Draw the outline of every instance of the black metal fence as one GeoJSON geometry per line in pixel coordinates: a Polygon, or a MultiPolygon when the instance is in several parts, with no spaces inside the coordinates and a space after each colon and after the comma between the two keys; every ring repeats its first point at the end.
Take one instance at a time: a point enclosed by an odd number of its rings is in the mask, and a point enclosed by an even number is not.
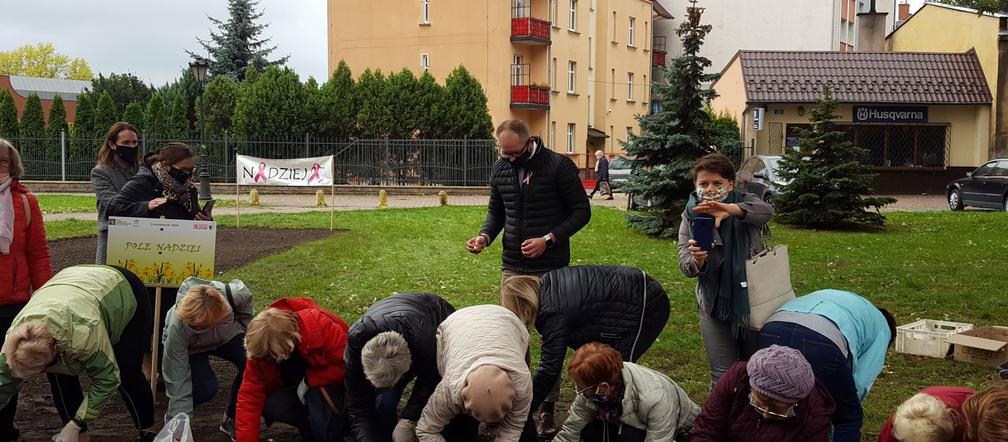
{"type": "MultiPolygon", "coordinates": [[[[334,155],[336,184],[367,185],[402,185],[483,186],[488,183],[491,167],[497,156],[494,140],[456,140],[370,139],[347,140],[314,138],[307,136],[282,140],[253,140],[225,137],[205,141],[207,162],[212,182],[235,183],[235,155],[239,154],[265,158],[296,158],[334,155]]],[[[26,171],[25,180],[86,181],[90,179],[90,171],[95,164],[98,148],[104,140],[61,137],[3,137],[15,144],[21,154],[26,171]]],[[[199,139],[178,140],[152,139],[141,133],[140,148],[142,153],[155,151],[170,141],[180,141],[190,145],[199,152],[199,139]]]]}

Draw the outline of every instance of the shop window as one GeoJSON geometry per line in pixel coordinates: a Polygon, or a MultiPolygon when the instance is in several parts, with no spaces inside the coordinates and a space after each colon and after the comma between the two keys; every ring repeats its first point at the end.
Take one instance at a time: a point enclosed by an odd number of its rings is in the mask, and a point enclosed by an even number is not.
{"type": "Polygon", "coordinates": [[[864,164],[880,167],[886,166],[886,127],[882,126],[858,126],[854,129],[856,130],[855,139],[858,146],[867,150],[865,159],[863,161],[864,164]]]}
{"type": "Polygon", "coordinates": [[[945,167],[946,143],[946,126],[924,126],[919,129],[917,148],[917,162],[920,167],[945,167]]]}
{"type": "Polygon", "coordinates": [[[889,135],[887,155],[885,167],[913,167],[916,165],[914,159],[916,128],[912,126],[893,126],[889,128],[889,135]]]}

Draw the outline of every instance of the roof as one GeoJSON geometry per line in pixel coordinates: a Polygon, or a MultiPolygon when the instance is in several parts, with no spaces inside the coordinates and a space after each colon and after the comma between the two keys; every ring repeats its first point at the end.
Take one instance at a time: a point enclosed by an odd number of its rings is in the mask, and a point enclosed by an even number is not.
{"type": "Polygon", "coordinates": [[[659,0],[653,0],[653,11],[655,16],[663,19],[672,19],[673,17],[669,11],[661,4],[659,0]]]}
{"type": "Polygon", "coordinates": [[[912,14],[906,20],[898,21],[894,27],[886,36],[887,39],[897,31],[902,28],[902,26],[911,20],[927,7],[931,6],[961,12],[972,14],[978,16],[982,16],[996,18],[1008,18],[1008,15],[1001,13],[982,13],[976,9],[929,1],[923,4],[922,7],[912,14]]]}
{"type": "Polygon", "coordinates": [[[91,86],[91,82],[89,81],[58,79],[33,77],[10,75],[9,78],[13,89],[20,95],[26,97],[33,93],[38,94],[41,99],[49,100],[53,99],[56,95],[60,95],[63,100],[76,101],[78,95],[91,86]]]}
{"type": "Polygon", "coordinates": [[[781,51],[739,51],[730,63],[740,60],[747,101],[751,103],[812,103],[821,98],[823,86],[829,86],[834,98],[845,103],[938,104],[991,104],[992,96],[976,53],[972,50],[965,53],[875,52],[781,51]]]}

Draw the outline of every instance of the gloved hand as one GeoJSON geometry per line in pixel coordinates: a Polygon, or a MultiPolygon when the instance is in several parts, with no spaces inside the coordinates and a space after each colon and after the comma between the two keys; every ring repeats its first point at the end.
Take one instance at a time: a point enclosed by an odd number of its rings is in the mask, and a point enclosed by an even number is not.
{"type": "Polygon", "coordinates": [[[303,379],[301,383],[300,383],[298,387],[297,392],[298,397],[302,404],[306,404],[305,396],[309,389],[306,379],[303,379]]]}
{"type": "Polygon", "coordinates": [[[79,440],[81,428],[73,421],[69,421],[64,427],[59,434],[53,437],[53,441],[58,442],[78,442],[79,440]]]}
{"type": "Polygon", "coordinates": [[[414,442],[418,441],[415,430],[416,426],[416,422],[404,419],[400,419],[397,424],[392,434],[393,442],[414,442]]]}

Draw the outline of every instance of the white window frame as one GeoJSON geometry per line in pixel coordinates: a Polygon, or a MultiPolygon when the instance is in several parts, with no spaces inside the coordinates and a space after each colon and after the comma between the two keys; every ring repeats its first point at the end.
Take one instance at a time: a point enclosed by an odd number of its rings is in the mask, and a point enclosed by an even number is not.
{"type": "Polygon", "coordinates": [[[567,153],[575,153],[576,135],[576,125],[573,123],[568,123],[567,128],[567,153]]]}
{"type": "Polygon", "coordinates": [[[421,0],[422,6],[422,24],[430,24],[430,0],[421,0]]]}
{"type": "Polygon", "coordinates": [[[568,17],[569,25],[568,30],[577,32],[577,6],[578,0],[569,0],[569,13],[568,17]]]}
{"type": "Polygon", "coordinates": [[[429,71],[430,66],[429,57],[429,53],[421,53],[420,62],[422,71],[429,71]]]}
{"type": "Polygon", "coordinates": [[[628,26],[628,41],[627,45],[631,47],[635,47],[635,17],[629,17],[628,26]]]}
{"type": "Polygon", "coordinates": [[[516,54],[513,56],[512,71],[512,86],[520,86],[524,72],[523,71],[523,56],[516,54]]]}
{"type": "Polygon", "coordinates": [[[552,121],[551,124],[550,129],[549,144],[551,149],[555,149],[556,144],[555,146],[556,140],[555,142],[556,130],[556,121],[552,121]]]}
{"type": "Polygon", "coordinates": [[[569,61],[568,66],[568,88],[567,92],[570,94],[576,93],[576,73],[577,63],[574,61],[569,61]]]}
{"type": "Polygon", "coordinates": [[[633,87],[634,73],[628,71],[627,80],[627,101],[634,101],[633,96],[633,87]]]}
{"type": "Polygon", "coordinates": [[[558,91],[557,74],[558,67],[557,66],[557,58],[553,57],[550,68],[551,69],[550,76],[550,85],[551,91],[558,91]]]}
{"type": "Polygon", "coordinates": [[[558,0],[549,0],[549,14],[550,14],[549,18],[550,22],[553,27],[559,27],[557,22],[558,22],[558,0]]]}

